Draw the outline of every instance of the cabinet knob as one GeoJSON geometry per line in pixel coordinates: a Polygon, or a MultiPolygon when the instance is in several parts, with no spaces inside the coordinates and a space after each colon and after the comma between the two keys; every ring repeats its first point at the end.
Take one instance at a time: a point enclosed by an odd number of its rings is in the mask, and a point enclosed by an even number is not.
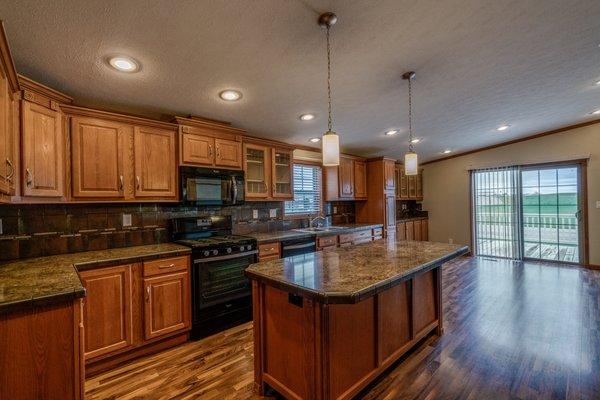
{"type": "Polygon", "coordinates": [[[138,176],[136,176],[136,187],[139,191],[141,185],[140,182],[140,177],[138,176]]]}
{"type": "Polygon", "coordinates": [[[30,169],[28,168],[26,168],[26,182],[27,186],[31,186],[31,185],[33,182],[33,175],[30,169]]]}
{"type": "Polygon", "coordinates": [[[123,175],[120,175],[119,180],[119,190],[122,191],[124,190],[124,179],[123,175]]]}
{"type": "Polygon", "coordinates": [[[150,286],[147,286],[146,289],[146,302],[149,302],[150,300],[150,288],[151,290],[150,286]]]}

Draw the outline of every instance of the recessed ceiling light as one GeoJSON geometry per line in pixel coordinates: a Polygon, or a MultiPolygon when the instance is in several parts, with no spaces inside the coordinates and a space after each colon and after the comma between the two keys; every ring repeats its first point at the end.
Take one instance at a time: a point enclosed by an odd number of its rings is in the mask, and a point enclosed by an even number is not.
{"type": "Polygon", "coordinates": [[[310,138],[309,141],[313,143],[318,143],[321,139],[317,137],[313,137],[315,138],[310,138]]]}
{"type": "Polygon", "coordinates": [[[118,57],[113,57],[109,59],[109,64],[114,68],[122,72],[135,72],[139,70],[139,65],[136,61],[131,58],[123,56],[116,56],[118,57]]]}
{"type": "Polygon", "coordinates": [[[595,115],[600,115],[600,109],[598,109],[596,110],[591,112],[590,114],[595,115]]]}
{"type": "Polygon", "coordinates": [[[236,101],[242,98],[242,93],[238,91],[230,89],[229,90],[225,90],[219,93],[220,98],[226,101],[236,101]]]}
{"type": "Polygon", "coordinates": [[[498,131],[503,131],[507,130],[510,126],[508,125],[502,125],[498,127],[497,130],[498,131]]]}
{"type": "Polygon", "coordinates": [[[413,144],[416,144],[420,142],[422,140],[418,138],[415,138],[411,140],[412,145],[413,144]]]}
{"type": "Polygon", "coordinates": [[[398,131],[396,130],[390,130],[386,132],[385,131],[385,135],[390,136],[392,136],[398,133],[398,131]]]}
{"type": "Polygon", "coordinates": [[[599,86],[600,86],[600,80],[599,80],[594,83],[599,86]]]}
{"type": "Polygon", "coordinates": [[[299,116],[300,120],[305,121],[309,121],[314,119],[316,115],[308,113],[307,114],[303,114],[299,116]]]}
{"type": "Polygon", "coordinates": [[[452,152],[451,150],[447,149],[442,152],[444,154],[448,154],[452,152]]]}

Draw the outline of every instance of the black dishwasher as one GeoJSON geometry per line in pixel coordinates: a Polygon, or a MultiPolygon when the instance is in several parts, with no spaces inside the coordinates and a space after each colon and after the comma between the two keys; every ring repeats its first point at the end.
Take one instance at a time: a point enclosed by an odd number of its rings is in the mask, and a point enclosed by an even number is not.
{"type": "Polygon", "coordinates": [[[289,239],[281,241],[281,253],[282,258],[298,255],[314,252],[316,251],[316,239],[314,235],[309,237],[305,237],[293,239],[289,239]]]}

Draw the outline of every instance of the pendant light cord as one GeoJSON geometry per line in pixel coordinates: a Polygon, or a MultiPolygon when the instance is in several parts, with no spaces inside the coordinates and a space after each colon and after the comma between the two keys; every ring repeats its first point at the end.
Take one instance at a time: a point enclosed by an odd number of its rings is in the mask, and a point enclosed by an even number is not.
{"type": "Polygon", "coordinates": [[[413,153],[413,146],[412,139],[413,141],[412,132],[412,87],[411,82],[412,78],[409,77],[408,81],[409,97],[409,151],[413,153]]]}
{"type": "Polygon", "coordinates": [[[330,27],[328,26],[326,27],[327,49],[327,79],[328,101],[328,132],[332,132],[332,112],[331,89],[331,62],[330,39],[330,27]]]}

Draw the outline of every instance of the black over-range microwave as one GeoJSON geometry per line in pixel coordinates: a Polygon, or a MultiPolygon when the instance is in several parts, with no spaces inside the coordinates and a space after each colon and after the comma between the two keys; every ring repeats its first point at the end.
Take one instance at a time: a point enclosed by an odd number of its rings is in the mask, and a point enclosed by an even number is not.
{"type": "Polygon", "coordinates": [[[244,171],[239,171],[208,168],[204,168],[181,166],[180,171],[181,199],[184,204],[193,205],[212,205],[219,206],[244,204],[245,198],[244,171]]]}

